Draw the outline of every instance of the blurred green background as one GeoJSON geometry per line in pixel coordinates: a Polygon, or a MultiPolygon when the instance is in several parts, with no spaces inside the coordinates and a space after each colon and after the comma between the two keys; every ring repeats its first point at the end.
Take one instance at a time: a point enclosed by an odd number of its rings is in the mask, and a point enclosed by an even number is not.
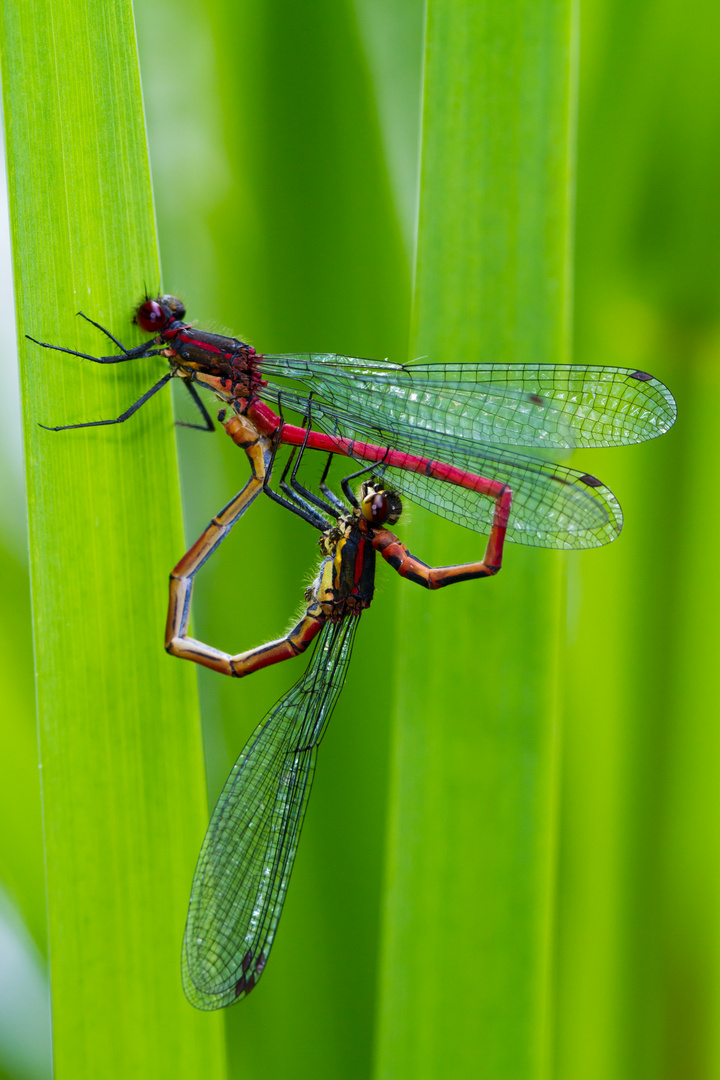
{"type": "MultiPolygon", "coordinates": [[[[627,518],[621,540],[603,551],[566,555],[567,597],[555,582],[552,595],[563,602],[564,642],[555,677],[561,716],[556,852],[548,853],[548,875],[555,875],[552,962],[546,992],[551,1051],[544,1074],[563,1080],[707,1080],[720,1076],[718,760],[718,578],[715,553],[718,363],[720,81],[718,8],[707,1],[586,0],[581,11],[573,359],[648,369],[670,384],[678,400],[680,420],[657,444],[582,455],[582,467],[601,475],[619,495],[627,518]]],[[[410,345],[423,53],[423,5],[409,0],[319,0],[313,3],[137,0],[136,13],[165,288],[184,297],[199,326],[229,330],[267,351],[327,350],[404,360],[410,345]]],[[[408,675],[407,655],[396,667],[389,644],[409,633],[396,609],[402,586],[380,568],[378,595],[358,637],[347,687],[324,747],[301,852],[271,966],[260,991],[227,1015],[230,1076],[361,1078],[371,1075],[378,1014],[386,822],[394,713],[408,675]]],[[[1,698],[15,721],[4,739],[0,846],[0,1077],[49,1076],[44,967],[44,896],[31,645],[13,339],[4,338],[0,437],[8,466],[0,477],[1,698]]],[[[197,636],[226,648],[246,648],[288,625],[314,561],[305,527],[265,500],[201,575],[195,611],[197,636]]],[[[254,723],[295,677],[280,667],[237,686],[200,671],[210,804],[254,723]]],[[[226,438],[179,432],[187,531],[191,538],[245,481],[245,463],[226,438]]],[[[474,540],[413,510],[403,522],[403,538],[422,537],[432,559],[471,557],[474,540]]],[[[452,686],[457,702],[473,702],[481,661],[452,686]]],[[[6,336],[14,319],[7,275],[0,327],[6,336]]],[[[545,554],[532,552],[538,575],[555,573],[545,554]]],[[[499,588],[522,560],[511,547],[499,588]]],[[[446,970],[428,970],[427,979],[452,981],[451,956],[446,970]]]]}

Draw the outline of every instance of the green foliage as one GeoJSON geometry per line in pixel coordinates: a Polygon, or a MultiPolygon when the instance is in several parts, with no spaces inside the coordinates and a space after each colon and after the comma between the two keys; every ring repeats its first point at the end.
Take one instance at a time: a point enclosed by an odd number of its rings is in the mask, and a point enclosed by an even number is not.
{"type": "MultiPolygon", "coordinates": [[[[377,1076],[386,1078],[478,1075],[513,1078],[539,1076],[545,1059],[552,871],[555,750],[554,670],[560,638],[560,559],[553,554],[509,547],[501,577],[430,597],[404,591],[401,602],[402,641],[396,693],[396,729],[387,877],[387,902],[377,1076]]],[[[428,4],[418,247],[412,353],[436,359],[554,362],[565,358],[569,315],[569,138],[571,127],[571,5],[469,4],[432,1],[428,4]]],[[[426,519],[412,530],[412,548],[453,562],[471,554],[469,542],[443,523],[426,519]]]]}
{"type": "MultiPolygon", "coordinates": [[[[580,455],[576,463],[608,481],[626,509],[625,533],[608,549],[565,556],[510,547],[500,577],[429,596],[379,569],[379,594],[360,628],[347,686],[326,739],[282,925],[260,990],[226,1015],[230,1075],[272,1078],[479,1077],[486,1080],[713,1080],[719,1076],[717,933],[717,740],[716,401],[718,397],[717,10],[706,0],[686,4],[586,0],[581,50],[574,360],[643,367],[666,379],[681,400],[678,429],[654,445],[580,455]]],[[[562,361],[570,356],[574,13],[569,0],[500,4],[429,0],[425,28],[420,0],[205,0],[137,0],[136,12],[165,286],[186,299],[191,320],[246,337],[261,351],[330,349],[371,356],[562,361]]],[[[215,1075],[219,1017],[194,1015],[178,995],[179,948],[185,905],[205,815],[191,673],[159,650],[166,574],[181,548],[167,400],[154,400],[126,428],[48,435],[35,425],[114,415],[157,377],[151,361],[107,369],[22,347],[50,895],[58,1075],[215,1075]]],[[[143,281],[153,290],[158,272],[127,5],[5,4],[2,41],[21,329],[95,352],[99,337],[71,317],[79,305],[133,344],[128,315],[143,281]]],[[[314,559],[312,535],[280,509],[260,501],[199,577],[194,616],[199,637],[237,650],[282,631],[300,604],[314,559]]],[[[2,815],[19,815],[23,827],[2,838],[3,881],[42,946],[37,833],[21,559],[9,540],[3,574],[1,699],[28,721],[7,739],[11,776],[0,797],[2,815]]],[[[200,672],[211,803],[253,725],[300,674],[284,664],[239,684],[200,672]]],[[[246,461],[227,438],[180,433],[187,531],[191,539],[246,480],[246,461]]],[[[435,563],[477,558],[478,539],[410,508],[397,529],[420,556],[435,563]]]]}
{"type": "MultiPolygon", "coordinates": [[[[411,765],[412,784],[430,783],[447,802],[438,821],[457,817],[471,833],[486,810],[494,810],[499,777],[514,772],[520,786],[504,796],[506,819],[488,840],[484,863],[468,862],[465,834],[458,834],[456,860],[471,875],[499,870],[509,911],[487,933],[500,932],[492,969],[504,969],[503,947],[515,948],[509,991],[478,1038],[503,1018],[496,1051],[511,1032],[534,1030],[532,1048],[514,1038],[513,1051],[537,1062],[541,1054],[543,969],[546,962],[551,754],[551,690],[557,616],[557,561],[551,554],[529,559],[512,549],[508,576],[445,596],[409,595],[409,585],[390,579],[361,627],[348,685],[321,753],[316,785],[286,911],[262,990],[229,1015],[231,1060],[270,1076],[367,1076],[373,1024],[383,1024],[381,1056],[398,1054],[417,1067],[404,1042],[389,1047],[387,1031],[409,1032],[419,1009],[411,994],[399,1018],[395,999],[411,970],[405,957],[383,974],[384,1002],[380,1012],[375,991],[383,767],[389,725],[399,711],[404,732],[420,746],[434,731],[433,753],[411,765]],[[478,802],[475,779],[455,794],[457,757],[466,741],[472,758],[487,759],[488,793],[478,802]],[[477,649],[487,649],[487,625],[495,627],[488,662],[503,673],[478,706],[477,649]],[[484,717],[501,705],[513,729],[506,749],[496,728],[481,746],[484,717]],[[469,707],[455,730],[439,720],[464,689],[469,707]],[[386,610],[401,594],[407,609],[398,627],[386,610]],[[529,810],[538,810],[538,825],[516,849],[529,810]],[[418,670],[430,668],[430,647],[436,682],[431,695],[418,670]],[[528,900],[522,934],[512,918],[528,900]],[[438,627],[459,626],[446,644],[438,627]],[[447,737],[451,761],[435,752],[447,737]],[[391,692],[390,675],[399,677],[400,699],[391,692]],[[526,977],[529,952],[536,974],[526,977]]],[[[167,285],[193,296],[190,313],[202,324],[218,317],[262,350],[324,348],[394,358],[406,356],[410,291],[387,185],[383,149],[350,9],[335,3],[300,11],[287,4],[243,5],[177,6],[172,53],[189,31],[196,43],[192,70],[154,70],[150,47],[172,23],[169,6],[140,8],[141,57],[150,80],[147,95],[167,285]],[[186,169],[178,198],[175,131],[164,112],[167,100],[183,101],[186,169]],[[248,79],[245,66],[212,64],[222,55],[241,56],[263,77],[248,79]],[[162,78],[162,98],[152,91],[162,78]]],[[[412,347],[435,358],[476,357],[524,319],[513,358],[535,357],[538,334],[548,360],[564,355],[567,333],[566,281],[569,16],[536,24],[539,40],[522,49],[521,79],[529,89],[538,70],[551,88],[529,117],[516,103],[517,84],[504,87],[502,131],[511,126],[515,147],[531,138],[509,216],[501,199],[513,164],[508,150],[477,183],[474,173],[488,146],[460,126],[447,134],[440,104],[451,85],[459,101],[470,69],[493,34],[503,42],[502,20],[484,36],[473,26],[463,28],[474,49],[447,80],[438,61],[424,136],[435,141],[428,168],[444,159],[455,187],[448,200],[438,185],[423,193],[426,218],[439,234],[453,226],[453,258],[442,257],[432,278],[433,249],[420,254],[419,277],[424,325],[412,347]],[[475,227],[485,233],[493,221],[496,253],[467,275],[478,248],[478,232],[462,237],[489,183],[494,195],[475,227]],[[498,276],[499,254],[510,236],[515,262],[498,276]],[[425,298],[442,281],[443,310],[432,310],[425,298]],[[503,322],[486,316],[507,292],[503,322]],[[532,313],[514,299],[528,281],[532,313]],[[481,321],[476,310],[479,287],[487,307],[481,321]],[[548,116],[552,125],[545,141],[541,124],[548,116]],[[549,203],[537,193],[554,190],[549,203]]],[[[237,649],[280,629],[300,597],[298,584],[312,561],[306,531],[273,507],[257,506],[201,576],[195,605],[202,639],[237,649]],[[233,605],[229,581],[241,588],[233,605]]],[[[265,671],[239,688],[204,677],[213,795],[246,735],[267,704],[290,684],[290,671],[265,671]],[[212,724],[219,705],[228,718],[223,737],[212,724]]],[[[219,448],[184,440],[185,475],[192,486],[193,532],[239,485],[237,451],[228,446],[223,467],[209,456],[219,448]]],[[[401,525],[421,554],[452,560],[476,555],[478,542],[412,511],[401,525]]],[[[407,883],[405,926],[437,900],[437,879],[428,866],[407,883]]],[[[421,840],[441,859],[447,841],[426,818],[427,833],[404,822],[391,841],[392,855],[421,840]]],[[[453,996],[426,1012],[427,1030],[452,1034],[453,996]]],[[[370,6],[360,10],[366,43],[379,39],[388,26],[370,6]]],[[[470,930],[479,924],[475,895],[451,915],[470,930]]],[[[380,47],[368,52],[380,85],[388,77],[380,47]]],[[[502,88],[492,71],[474,91],[473,108],[489,87],[502,88]]],[[[477,1007],[473,949],[464,976],[474,985],[466,1007],[477,1007]]],[[[394,171],[396,200],[412,204],[411,184],[399,182],[394,171]]],[[[474,1043],[461,1047],[459,1066],[477,1051],[474,1043]]],[[[412,993],[444,981],[423,977],[412,993]]],[[[405,86],[419,59],[397,75],[405,86]]],[[[448,927],[438,926],[440,954],[448,927]]],[[[420,27],[404,13],[409,32],[420,27]]],[[[428,798],[428,818],[439,808],[428,798]]]]}
{"type": "Polygon", "coordinates": [[[24,333],[87,351],[105,351],[106,341],[74,315],[80,306],[126,341],[132,339],[128,320],[141,283],[158,281],[154,220],[130,4],[122,2],[87,7],[67,0],[5,5],[2,16],[3,83],[30,526],[30,549],[52,973],[55,1072],[58,1077],[173,1077],[222,1074],[221,1026],[201,1021],[184,1000],[179,979],[179,946],[192,864],[205,816],[202,757],[192,672],[168,659],[158,647],[164,621],[166,572],[183,548],[169,399],[155,399],[131,425],[53,434],[38,426],[116,415],[157,377],[157,360],[108,369],[40,349],[23,338],[24,333]]]}
{"type": "Polygon", "coordinates": [[[718,603],[716,482],[718,455],[716,408],[720,389],[717,184],[720,107],[717,6],[700,0],[686,6],[591,0],[584,7],[579,119],[576,287],[576,358],[579,362],[636,365],[665,379],[678,397],[678,422],[657,444],[590,457],[587,463],[621,495],[627,522],[619,543],[586,559],[572,556],[569,574],[569,647],[565,665],[566,717],[559,869],[557,1055],[558,1080],[657,1080],[711,1080],[720,1074],[717,1016],[720,982],[717,946],[720,881],[718,874],[718,603]]]}
{"type": "MultiPolygon", "coordinates": [[[[187,299],[189,316],[201,325],[226,326],[262,351],[329,349],[356,355],[406,357],[411,289],[408,263],[394,209],[370,80],[352,6],[345,0],[325,0],[309,7],[276,0],[260,4],[143,3],[137,9],[165,284],[187,299]],[[159,39],[169,55],[183,55],[182,66],[156,65],[159,39]],[[183,111],[181,150],[175,123],[168,122],[168,100],[183,111]]],[[[323,744],[298,858],[271,960],[259,990],[228,1014],[229,1060],[240,1075],[364,1078],[370,1073],[375,1012],[387,756],[391,720],[393,608],[401,583],[380,566],[377,599],[359,628],[348,680],[323,744]]],[[[194,610],[196,634],[219,647],[240,650],[282,633],[299,607],[319,553],[309,527],[265,499],[258,501],[198,577],[194,610]]],[[[213,802],[244,741],[270,705],[301,675],[300,659],[234,684],[200,672],[211,797],[213,802]]],[[[180,442],[189,534],[193,537],[246,480],[246,461],[223,434],[212,438],[187,431],[180,442]]],[[[325,459],[310,463],[307,478],[317,480],[325,459]]]]}

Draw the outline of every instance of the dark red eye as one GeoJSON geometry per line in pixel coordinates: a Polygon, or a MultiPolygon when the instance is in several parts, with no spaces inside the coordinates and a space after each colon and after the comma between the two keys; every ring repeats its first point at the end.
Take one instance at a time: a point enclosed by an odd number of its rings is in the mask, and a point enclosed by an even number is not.
{"type": "Polygon", "coordinates": [[[142,330],[148,333],[158,333],[164,328],[168,321],[167,316],[160,304],[154,300],[147,300],[138,307],[136,314],[136,321],[142,330]]]}

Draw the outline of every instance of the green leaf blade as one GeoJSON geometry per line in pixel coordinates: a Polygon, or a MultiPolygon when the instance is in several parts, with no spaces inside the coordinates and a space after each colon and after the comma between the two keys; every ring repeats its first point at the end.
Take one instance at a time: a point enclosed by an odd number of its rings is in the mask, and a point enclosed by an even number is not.
{"type": "Polygon", "coordinates": [[[6,5],[2,17],[3,84],[23,397],[48,892],[56,1076],[166,1077],[223,1076],[222,1026],[196,1015],[181,995],[180,945],[193,863],[207,814],[194,673],[166,656],[162,649],[167,573],[183,550],[169,394],[153,400],[124,426],[51,433],[39,427],[116,416],[154,382],[164,370],[157,359],[107,367],[37,348],[23,334],[95,354],[117,350],[74,314],[81,308],[130,346],[141,339],[130,325],[133,299],[159,282],[152,200],[131,7],[123,2],[88,7],[65,0],[6,5]]]}
{"type": "MultiPolygon", "coordinates": [[[[429,596],[403,593],[383,959],[376,1075],[381,1078],[482,1076],[494,1080],[524,1080],[541,1076],[547,1065],[556,753],[555,670],[561,638],[562,560],[553,552],[527,552],[509,545],[500,577],[429,596]]],[[[439,361],[557,363],[567,361],[569,322],[573,96],[573,14],[571,3],[491,5],[432,0],[428,7],[422,165],[412,355],[439,361]]],[[[413,514],[411,548],[427,562],[457,562],[479,557],[478,544],[435,521],[413,514]]]]}

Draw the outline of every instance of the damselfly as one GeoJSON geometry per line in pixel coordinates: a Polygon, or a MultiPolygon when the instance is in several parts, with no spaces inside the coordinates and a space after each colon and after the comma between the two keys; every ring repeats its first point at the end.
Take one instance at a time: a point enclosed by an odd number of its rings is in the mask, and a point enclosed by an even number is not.
{"type": "MultiPolygon", "coordinates": [[[[194,579],[200,569],[262,490],[295,513],[299,513],[322,532],[328,523],[309,505],[318,497],[300,485],[297,479],[297,468],[302,454],[312,443],[313,432],[305,428],[301,452],[291,476],[295,494],[290,495],[283,477],[284,497],[273,491],[269,483],[272,472],[272,461],[280,443],[279,432],[274,436],[260,435],[246,415],[234,413],[229,419],[222,418],[227,432],[246,454],[250,463],[252,475],[240,493],[217,515],[175,567],[170,576],[170,593],[165,645],[170,654],[193,661],[226,675],[239,676],[247,673],[244,668],[244,654],[233,656],[197,641],[187,636],[194,579]],[[297,501],[301,496],[305,500],[302,505],[297,501]]],[[[493,500],[493,514],[486,556],[498,560],[491,565],[499,566],[513,499],[511,488],[497,482],[487,484],[487,496],[493,500]]],[[[267,663],[274,663],[297,654],[292,641],[284,639],[264,648],[269,650],[267,663]]],[[[321,484],[327,498],[329,490],[325,482],[332,458],[330,454],[321,484]]],[[[319,509],[327,510],[328,502],[319,500],[319,509]]],[[[384,476],[386,464],[381,460],[378,465],[384,476]]]]}
{"type": "Polygon", "coordinates": [[[114,342],[121,354],[98,357],[42,342],[36,343],[101,363],[117,363],[150,356],[163,356],[171,368],[142,397],[114,419],[62,425],[52,431],[125,422],[173,377],[181,378],[202,415],[202,430],[213,430],[213,423],[195,387],[206,386],[262,438],[277,435],[282,443],[300,446],[307,432],[284,422],[266,403],[279,403],[306,416],[310,396],[316,430],[311,433],[307,447],[372,462],[384,461],[386,477],[397,489],[440,515],[484,533],[492,521],[494,493],[500,485],[513,491],[513,512],[507,538],[526,544],[565,548],[595,547],[616,538],[622,526],[622,513],[614,494],[594,476],[520,452],[516,448],[568,449],[637,443],[665,433],[677,415],[672,395],[662,383],[644,371],[600,366],[486,363],[395,364],[332,354],[259,354],[245,342],[194,328],[185,321],[185,304],[168,294],[143,301],[136,310],[135,322],[153,338],[129,351],[101,325],[88,320],[114,342]]]}
{"type": "Polygon", "coordinates": [[[208,1010],[231,1004],[253,990],[266,966],[285,898],[312,783],[318,748],[343,684],[360,613],[371,604],[374,588],[375,555],[378,551],[401,576],[431,589],[496,573],[501,565],[509,497],[499,501],[482,562],[433,569],[416,559],[387,527],[399,519],[402,507],[399,497],[376,481],[364,482],[358,503],[350,487],[350,476],[342,484],[349,506],[345,506],[325,483],[327,468],[320,485],[324,500],[300,486],[295,467],[291,487],[282,479],[287,505],[320,530],[323,558],[315,580],[306,592],[307,610],[300,620],[283,638],[232,657],[195,641],[193,659],[224,660],[226,673],[242,676],[299,654],[320,636],[305,674],[262,720],[240,755],[214,808],[194,875],[183,947],[182,972],[186,996],[195,1007],[208,1010]]]}

